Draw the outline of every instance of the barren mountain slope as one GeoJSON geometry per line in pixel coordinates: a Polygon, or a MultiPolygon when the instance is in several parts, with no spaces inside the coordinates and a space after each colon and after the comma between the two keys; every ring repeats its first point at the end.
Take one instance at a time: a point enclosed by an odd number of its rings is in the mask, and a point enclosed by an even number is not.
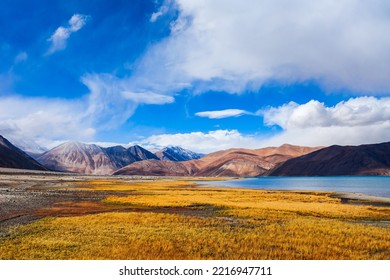
{"type": "Polygon", "coordinates": [[[110,174],[117,169],[103,148],[93,144],[85,144],[77,142],[67,142],[45,153],[38,158],[39,162],[40,162],[47,167],[53,170],[62,171],[66,171],[85,174],[104,175],[110,174]]]}
{"type": "Polygon", "coordinates": [[[162,175],[173,176],[242,176],[259,176],[263,175],[278,164],[296,155],[301,155],[319,148],[312,148],[289,145],[283,145],[280,147],[274,147],[255,150],[245,149],[232,149],[211,153],[197,160],[184,161],[179,164],[172,165],[163,161],[158,163],[149,161],[138,163],[134,163],[124,168],[116,173],[134,175],[138,174],[141,175],[162,175]]]}
{"type": "Polygon", "coordinates": [[[189,174],[187,169],[179,162],[170,161],[152,160],[146,160],[142,161],[139,161],[131,164],[123,168],[116,171],[113,175],[135,175],[156,176],[188,176],[189,174]]]}
{"type": "Polygon", "coordinates": [[[390,175],[390,142],[386,143],[355,146],[331,146],[300,157],[294,158],[287,161],[271,172],[270,175],[275,176],[323,176],[346,175],[390,175]]]}
{"type": "Polygon", "coordinates": [[[0,135],[0,167],[9,168],[27,169],[36,170],[48,170],[44,166],[39,163],[27,154],[15,146],[11,143],[5,138],[0,135]]]}

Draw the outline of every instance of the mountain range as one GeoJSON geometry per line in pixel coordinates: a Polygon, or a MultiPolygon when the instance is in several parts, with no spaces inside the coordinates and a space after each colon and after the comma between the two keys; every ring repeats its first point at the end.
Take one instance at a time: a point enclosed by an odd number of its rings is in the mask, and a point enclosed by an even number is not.
{"type": "Polygon", "coordinates": [[[41,170],[65,171],[83,174],[100,175],[134,175],[157,176],[230,176],[237,177],[274,176],[323,176],[346,175],[390,175],[390,143],[353,146],[306,147],[285,144],[279,147],[270,147],[258,149],[230,149],[203,155],[178,147],[169,146],[153,153],[137,145],[129,147],[115,146],[106,148],[93,144],[86,144],[78,142],[66,142],[38,156],[34,159],[0,135],[0,167],[41,170]]]}
{"type": "Polygon", "coordinates": [[[109,175],[119,169],[135,162],[147,160],[160,160],[159,155],[163,160],[165,157],[175,161],[185,160],[200,157],[200,155],[178,147],[171,147],[162,149],[155,154],[137,145],[126,148],[122,146],[115,146],[106,148],[93,144],[86,144],[78,142],[67,142],[44,153],[37,158],[38,161],[51,170],[72,172],[85,174],[100,175],[109,175]]]}
{"type": "Polygon", "coordinates": [[[174,162],[166,163],[154,160],[141,161],[133,163],[115,172],[114,175],[160,175],[165,174],[171,176],[206,176],[210,177],[227,176],[234,176],[247,177],[262,176],[282,162],[293,157],[299,156],[319,149],[318,147],[314,148],[295,146],[286,144],[279,147],[272,147],[254,150],[248,149],[232,149],[211,153],[199,159],[180,162],[174,162]]]}

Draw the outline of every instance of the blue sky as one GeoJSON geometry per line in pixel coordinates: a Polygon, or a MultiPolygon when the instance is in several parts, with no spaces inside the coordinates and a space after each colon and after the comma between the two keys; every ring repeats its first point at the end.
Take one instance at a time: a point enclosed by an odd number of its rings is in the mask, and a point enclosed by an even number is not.
{"type": "Polygon", "coordinates": [[[305,145],[360,144],[390,141],[390,36],[390,4],[386,1],[342,1],[232,0],[181,0],[51,1],[1,0],[0,6],[0,134],[31,152],[39,146],[49,148],[68,140],[74,140],[105,145],[112,143],[152,146],[178,145],[200,152],[207,152],[234,147],[258,148],[286,143],[305,145]]]}

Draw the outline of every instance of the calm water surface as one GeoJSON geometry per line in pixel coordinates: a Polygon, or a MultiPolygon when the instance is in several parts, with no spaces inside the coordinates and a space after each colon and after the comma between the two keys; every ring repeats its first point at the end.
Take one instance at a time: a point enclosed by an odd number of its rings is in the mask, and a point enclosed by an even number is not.
{"type": "Polygon", "coordinates": [[[385,197],[390,197],[390,176],[343,176],[339,176],[335,177],[265,177],[244,179],[227,181],[219,181],[207,182],[207,184],[223,185],[230,187],[236,187],[256,189],[277,190],[307,190],[330,191],[360,193],[369,195],[385,197]]]}

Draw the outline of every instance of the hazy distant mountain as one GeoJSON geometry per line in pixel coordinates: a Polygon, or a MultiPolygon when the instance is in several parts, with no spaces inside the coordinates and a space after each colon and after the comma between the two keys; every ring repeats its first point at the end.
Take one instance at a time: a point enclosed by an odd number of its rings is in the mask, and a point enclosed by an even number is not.
{"type": "Polygon", "coordinates": [[[27,154],[12,144],[6,139],[0,135],[0,167],[11,168],[25,169],[38,170],[47,170],[47,169],[27,154]]]}
{"type": "Polygon", "coordinates": [[[85,144],[77,142],[67,142],[58,146],[38,157],[38,161],[48,168],[53,170],[75,172],[77,173],[101,175],[110,174],[117,169],[106,152],[103,148],[94,144],[85,144]]]}
{"type": "Polygon", "coordinates": [[[34,158],[35,158],[36,155],[38,155],[42,154],[48,150],[44,148],[39,145],[33,141],[32,141],[25,139],[14,139],[16,140],[11,139],[10,140],[13,144],[14,145],[20,149],[34,158]]]}
{"type": "Polygon", "coordinates": [[[190,160],[199,159],[205,155],[198,153],[182,148],[178,146],[168,146],[154,153],[160,160],[177,161],[186,161],[190,160]]]}
{"type": "Polygon", "coordinates": [[[345,175],[390,175],[390,142],[386,143],[355,146],[331,146],[311,153],[306,155],[291,159],[285,162],[270,173],[271,176],[322,176],[345,175]]]}
{"type": "Polygon", "coordinates": [[[320,148],[313,148],[288,145],[283,145],[279,147],[273,147],[255,150],[245,149],[233,149],[221,151],[209,154],[197,160],[192,160],[172,163],[168,161],[144,161],[131,164],[116,172],[115,174],[142,175],[162,175],[173,176],[257,176],[263,175],[278,164],[295,156],[302,155],[313,151],[320,148]]]}

